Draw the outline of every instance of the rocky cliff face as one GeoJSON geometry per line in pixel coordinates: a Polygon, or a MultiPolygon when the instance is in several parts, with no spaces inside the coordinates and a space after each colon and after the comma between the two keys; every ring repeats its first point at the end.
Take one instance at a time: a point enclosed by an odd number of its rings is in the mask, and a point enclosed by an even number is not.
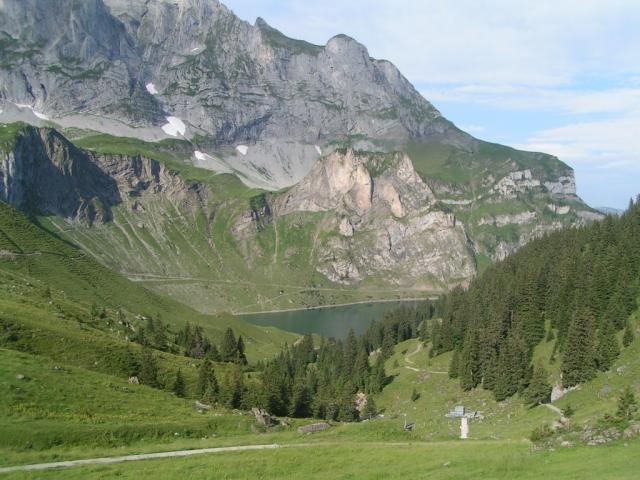
{"type": "MultiPolygon", "coordinates": [[[[387,154],[360,152],[349,149],[335,152],[321,159],[301,182],[285,192],[268,197],[274,217],[286,216],[298,212],[325,212],[318,236],[323,238],[316,247],[315,269],[334,282],[354,285],[368,277],[381,277],[388,283],[427,289],[464,282],[475,274],[475,263],[463,226],[452,214],[443,212],[436,207],[434,194],[416,172],[409,158],[400,152],[387,154]]],[[[239,238],[257,230],[245,215],[236,226],[235,231],[239,238]]]]}
{"type": "Polygon", "coordinates": [[[33,0],[5,0],[0,7],[0,30],[3,36],[3,61],[0,67],[0,96],[4,101],[4,116],[35,121],[49,119],[65,126],[74,126],[153,140],[170,136],[191,138],[197,134],[201,150],[228,158],[227,163],[244,173],[249,182],[274,187],[290,185],[303,177],[331,140],[357,136],[364,139],[401,141],[434,138],[454,144],[467,145],[475,141],[448,122],[412,86],[390,62],[371,59],[365,47],[345,35],[337,35],[321,47],[286,37],[260,19],[253,25],[243,21],[216,0],[145,1],[141,0],[60,0],[54,4],[33,0]]]}
{"type": "Polygon", "coordinates": [[[54,215],[73,221],[89,224],[110,222],[113,218],[112,208],[121,204],[133,210],[143,208],[141,200],[145,197],[159,195],[182,202],[206,204],[206,193],[198,188],[190,190],[178,176],[169,172],[165,166],[153,160],[140,156],[94,154],[77,148],[54,129],[26,127],[20,131],[16,137],[14,147],[8,151],[0,152],[0,199],[20,209],[37,214],[54,215]]]}

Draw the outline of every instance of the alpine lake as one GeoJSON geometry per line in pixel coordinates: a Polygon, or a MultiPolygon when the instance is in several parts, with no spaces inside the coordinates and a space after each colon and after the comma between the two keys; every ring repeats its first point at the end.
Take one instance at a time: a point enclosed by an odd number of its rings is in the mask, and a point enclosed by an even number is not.
{"type": "Polygon", "coordinates": [[[416,301],[390,301],[384,302],[362,303],[331,307],[314,308],[286,311],[249,314],[240,315],[244,320],[255,325],[275,327],[286,331],[303,334],[308,333],[339,339],[345,339],[352,328],[356,335],[362,335],[374,321],[382,319],[385,313],[396,309],[402,306],[416,306],[422,302],[416,301]]]}

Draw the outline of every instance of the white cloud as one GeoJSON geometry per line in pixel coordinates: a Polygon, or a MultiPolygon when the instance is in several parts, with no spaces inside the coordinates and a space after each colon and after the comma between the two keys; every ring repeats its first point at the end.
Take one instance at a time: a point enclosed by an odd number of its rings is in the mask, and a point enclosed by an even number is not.
{"type": "Polygon", "coordinates": [[[613,168],[628,167],[640,170],[640,112],[628,116],[611,120],[594,121],[571,124],[557,128],[543,130],[534,134],[526,142],[515,147],[527,150],[542,151],[554,154],[576,166],[586,165],[604,168],[613,168]]]}

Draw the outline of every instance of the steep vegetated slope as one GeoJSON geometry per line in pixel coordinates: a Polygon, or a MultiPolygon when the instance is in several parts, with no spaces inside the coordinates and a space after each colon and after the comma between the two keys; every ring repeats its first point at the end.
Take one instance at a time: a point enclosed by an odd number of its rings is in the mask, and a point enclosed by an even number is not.
{"type": "MultiPolygon", "coordinates": [[[[624,388],[638,389],[634,382],[638,373],[638,311],[624,318],[627,331],[618,333],[619,356],[612,356],[607,371],[596,371],[549,408],[538,403],[549,399],[553,379],[559,379],[560,363],[550,360],[559,333],[548,323],[542,327],[545,340],[533,347],[533,360],[548,369],[546,397],[531,401],[533,380],[511,378],[522,390],[498,402],[495,390],[468,387],[464,379],[469,369],[460,367],[473,355],[458,352],[458,369],[452,353],[439,351],[449,302],[443,301],[391,313],[359,339],[352,335],[344,341],[324,341],[314,351],[311,336],[284,349],[274,359],[247,369],[243,376],[238,365],[182,357],[156,350],[153,355],[160,369],[157,381],[182,396],[218,403],[209,413],[190,413],[189,403],[147,386],[125,384],[121,369],[131,368],[130,357],[138,353],[139,346],[117,341],[117,325],[102,317],[90,318],[81,310],[75,318],[68,301],[54,289],[42,291],[39,282],[20,283],[15,274],[4,287],[2,315],[26,320],[4,322],[3,346],[0,380],[11,392],[2,399],[4,440],[0,452],[15,463],[58,455],[96,455],[95,448],[129,444],[129,448],[154,448],[169,449],[168,436],[180,437],[177,445],[186,447],[267,441],[300,443],[300,437],[288,426],[259,437],[251,433],[251,420],[224,409],[225,405],[246,409],[254,405],[296,417],[317,417],[349,421],[374,418],[362,423],[337,426],[313,436],[313,441],[346,444],[352,441],[416,441],[450,439],[458,436],[458,422],[443,416],[456,405],[463,404],[470,410],[479,410],[484,417],[471,421],[472,438],[495,441],[501,450],[515,451],[515,444],[539,425],[556,423],[567,447],[582,442],[606,443],[627,434],[626,443],[635,435],[633,416],[615,424],[615,433],[606,417],[604,427],[597,420],[615,412],[624,388]],[[211,391],[211,373],[203,375],[213,366],[219,385],[211,391]],[[180,370],[185,380],[184,392],[176,387],[180,370]],[[404,421],[414,424],[411,432],[402,431],[404,421]],[[108,408],[101,407],[103,398],[111,402],[108,408]],[[573,411],[570,421],[561,412],[573,411]],[[180,421],[175,421],[175,411],[180,412],[180,421]],[[152,407],[152,415],[143,413],[152,407]]],[[[637,205],[620,220],[606,221],[578,234],[608,226],[609,231],[627,231],[626,241],[637,234],[637,205]]],[[[492,268],[470,286],[470,291],[496,270],[514,271],[511,257],[492,268]]],[[[513,365],[521,365],[517,350],[509,351],[510,343],[499,352],[515,359],[513,365]]],[[[533,242],[527,249],[536,250],[560,234],[533,242]]],[[[220,343],[222,352],[228,350],[226,339],[220,343]]],[[[596,368],[602,357],[592,357],[596,368]]],[[[442,448],[438,442],[428,448],[442,448]]],[[[623,447],[620,441],[612,451],[623,447]]]]}
{"type": "Polygon", "coordinates": [[[25,345],[28,351],[61,358],[86,358],[81,365],[88,367],[94,362],[111,373],[118,369],[108,362],[111,354],[126,349],[125,337],[131,338],[144,322],[140,317],[152,317],[170,325],[175,332],[188,322],[201,326],[206,334],[217,341],[221,340],[226,329],[231,326],[244,337],[249,355],[253,360],[262,359],[276,352],[279,343],[296,340],[297,336],[272,329],[253,326],[229,315],[207,316],[196,312],[183,304],[156,294],[126,279],[102,266],[85,253],[31,222],[21,213],[4,203],[0,203],[0,273],[2,277],[2,301],[4,307],[0,317],[3,327],[3,344],[25,345]],[[69,336],[67,348],[57,349],[57,335],[69,336]],[[34,342],[37,337],[41,340],[37,349],[34,342]],[[95,314],[96,309],[105,313],[95,314]]]}

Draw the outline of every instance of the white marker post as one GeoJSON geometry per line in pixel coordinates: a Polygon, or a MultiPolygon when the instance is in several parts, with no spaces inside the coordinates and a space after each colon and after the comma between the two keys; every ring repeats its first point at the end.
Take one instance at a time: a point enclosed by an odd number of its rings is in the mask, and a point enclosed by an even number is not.
{"type": "Polygon", "coordinates": [[[460,418],[460,439],[469,439],[469,419],[480,419],[484,418],[481,412],[475,411],[467,411],[464,406],[460,405],[455,407],[455,409],[444,415],[449,418],[460,418]]]}
{"type": "Polygon", "coordinates": [[[460,434],[460,439],[467,439],[469,434],[469,429],[468,418],[466,417],[461,417],[460,434]]]}

